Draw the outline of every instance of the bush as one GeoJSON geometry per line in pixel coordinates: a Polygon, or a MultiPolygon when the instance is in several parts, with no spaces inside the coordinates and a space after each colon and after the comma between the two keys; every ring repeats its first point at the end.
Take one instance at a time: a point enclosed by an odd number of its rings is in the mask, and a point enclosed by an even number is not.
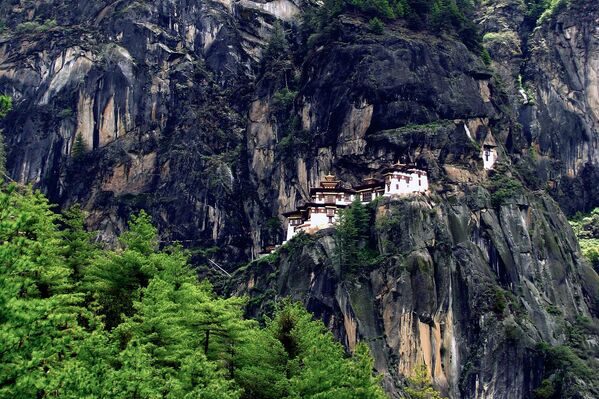
{"type": "Polygon", "coordinates": [[[278,110],[288,110],[292,106],[295,99],[297,95],[297,91],[292,91],[286,87],[274,93],[272,102],[274,107],[278,110]]]}
{"type": "Polygon", "coordinates": [[[481,57],[485,65],[489,66],[491,64],[492,60],[489,52],[486,48],[482,48],[481,53],[481,57]]]}
{"type": "Polygon", "coordinates": [[[375,17],[369,21],[369,26],[371,31],[376,34],[379,35],[383,33],[385,26],[383,22],[379,19],[379,18],[375,17]]]}
{"type": "Polygon", "coordinates": [[[535,390],[535,397],[544,399],[553,398],[571,398],[578,397],[577,394],[581,387],[581,381],[588,381],[593,378],[593,372],[578,356],[568,345],[560,345],[552,346],[547,343],[543,342],[537,345],[537,350],[540,351],[544,359],[545,372],[543,380],[540,387],[535,390]]]}
{"type": "Polygon", "coordinates": [[[594,269],[599,272],[599,208],[596,208],[588,214],[577,213],[569,222],[573,229],[575,234],[578,238],[582,253],[591,263],[594,269]]]}
{"type": "Polygon", "coordinates": [[[29,21],[18,24],[16,28],[17,33],[42,33],[47,31],[57,26],[56,20],[52,19],[48,19],[42,24],[36,21],[29,21]]]}
{"type": "Polygon", "coordinates": [[[375,33],[382,33],[382,22],[403,19],[412,30],[429,29],[437,32],[446,31],[451,31],[457,34],[467,47],[473,50],[480,51],[481,40],[476,26],[467,15],[473,14],[473,6],[470,2],[450,0],[325,0],[323,7],[308,13],[304,16],[303,27],[305,37],[310,37],[309,44],[314,42],[313,38],[334,33],[337,17],[344,12],[348,12],[361,14],[369,18],[369,28],[375,33]],[[372,22],[376,19],[381,22],[372,22]]]}
{"type": "Polygon", "coordinates": [[[12,99],[10,96],[6,95],[0,95],[0,119],[2,119],[7,116],[7,115],[13,108],[13,104],[12,99]]]}
{"type": "Polygon", "coordinates": [[[57,116],[61,119],[67,119],[73,116],[74,115],[74,111],[70,108],[69,107],[62,109],[57,116]]]}
{"type": "Polygon", "coordinates": [[[490,180],[488,188],[491,193],[491,199],[493,207],[497,207],[503,204],[506,200],[514,197],[523,194],[524,188],[521,182],[517,179],[511,176],[511,173],[506,165],[498,164],[490,180]]]}

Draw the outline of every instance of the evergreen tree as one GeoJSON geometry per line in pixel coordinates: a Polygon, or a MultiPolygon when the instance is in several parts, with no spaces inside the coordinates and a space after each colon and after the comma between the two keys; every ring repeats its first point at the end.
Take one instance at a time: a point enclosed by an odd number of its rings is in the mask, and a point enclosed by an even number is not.
{"type": "Polygon", "coordinates": [[[341,212],[336,228],[336,233],[335,237],[336,245],[336,259],[340,266],[342,271],[354,271],[369,264],[376,255],[374,250],[370,249],[369,245],[370,227],[370,215],[368,210],[361,202],[359,198],[356,198],[349,207],[341,212]]]}
{"type": "Polygon", "coordinates": [[[84,154],[86,153],[86,146],[83,137],[81,133],[77,133],[71,152],[71,156],[76,159],[80,157],[84,154]]]}
{"type": "Polygon", "coordinates": [[[354,356],[349,358],[345,358],[343,348],[321,322],[312,320],[311,314],[297,304],[288,303],[278,311],[267,328],[282,344],[289,358],[287,368],[289,375],[289,393],[288,398],[368,399],[383,399],[385,396],[379,383],[379,379],[372,375],[373,364],[367,348],[361,344],[357,346],[354,356]]]}
{"type": "Polygon", "coordinates": [[[139,215],[133,215],[129,223],[129,230],[122,234],[119,241],[125,250],[107,251],[102,257],[98,257],[84,272],[84,288],[92,295],[99,307],[101,313],[105,318],[105,322],[108,329],[116,327],[122,320],[124,316],[130,316],[134,313],[133,302],[139,297],[142,288],[147,285],[150,277],[159,266],[155,256],[158,244],[157,229],[151,224],[149,216],[142,210],[139,215]]]}
{"type": "MultiPolygon", "coordinates": [[[[6,173],[6,147],[3,132],[4,131],[0,130],[0,181],[4,180],[4,176],[6,173]]],[[[4,95],[0,95],[0,119],[5,118],[7,114],[11,111],[13,106],[11,97],[4,95]]]]}
{"type": "Polygon", "coordinates": [[[0,280],[0,369],[0,397],[23,398],[41,397],[46,395],[49,386],[64,373],[65,361],[77,353],[79,345],[87,334],[79,324],[79,320],[85,319],[85,312],[82,306],[82,296],[74,293],[70,270],[64,265],[63,248],[58,223],[59,217],[51,211],[48,201],[39,193],[34,193],[28,188],[18,188],[14,183],[0,191],[0,280]]]}
{"type": "Polygon", "coordinates": [[[416,370],[415,375],[408,378],[408,386],[405,390],[408,399],[442,399],[441,394],[433,388],[428,372],[427,368],[425,364],[421,364],[416,370]]]}
{"type": "Polygon", "coordinates": [[[86,231],[85,226],[85,217],[83,212],[78,205],[74,205],[63,212],[63,225],[62,234],[64,245],[64,254],[66,265],[70,270],[75,281],[79,283],[83,275],[83,270],[90,266],[93,260],[95,260],[99,254],[99,247],[92,243],[96,234],[86,231]]]}
{"type": "Polygon", "coordinates": [[[218,349],[218,342],[225,336],[232,339],[226,344],[234,345],[235,332],[246,327],[241,315],[241,304],[238,299],[223,300],[214,298],[210,285],[197,283],[195,275],[186,263],[186,257],[176,248],[170,253],[157,253],[150,256],[150,263],[155,266],[154,274],[142,292],[141,298],[133,303],[135,313],[123,321],[113,332],[116,341],[126,346],[117,356],[118,366],[111,376],[113,390],[118,393],[115,397],[132,398],[162,397],[173,398],[191,397],[232,399],[240,396],[232,381],[226,379],[226,368],[219,369],[219,363],[226,359],[224,344],[218,349]],[[212,335],[202,334],[210,328],[212,335]]]}
{"type": "Polygon", "coordinates": [[[0,119],[2,119],[6,117],[8,113],[12,110],[13,106],[12,98],[10,96],[6,95],[0,95],[0,119]]]}
{"type": "Polygon", "coordinates": [[[297,304],[283,306],[265,328],[243,318],[244,299],[236,298],[217,298],[208,283],[200,283],[187,262],[187,256],[178,246],[159,250],[156,230],[145,212],[132,217],[127,231],[118,238],[123,248],[104,252],[90,242],[94,234],[85,232],[82,212],[75,207],[65,212],[64,218],[54,213],[43,195],[10,184],[0,191],[0,349],[0,398],[56,397],[73,399],[82,397],[131,398],[202,398],[211,399],[384,398],[378,379],[372,376],[372,362],[365,347],[358,346],[353,357],[346,358],[343,349],[321,323],[312,321],[309,313],[297,304]]]}

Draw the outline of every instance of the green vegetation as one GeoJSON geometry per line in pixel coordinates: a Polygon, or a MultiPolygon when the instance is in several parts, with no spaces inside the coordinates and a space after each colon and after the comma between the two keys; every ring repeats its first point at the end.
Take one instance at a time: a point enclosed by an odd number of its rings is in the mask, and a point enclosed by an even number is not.
{"type": "Polygon", "coordinates": [[[357,272],[362,269],[368,268],[379,262],[379,252],[372,248],[370,241],[370,221],[371,219],[369,210],[356,198],[349,207],[341,211],[337,224],[335,234],[336,245],[335,249],[336,260],[340,267],[341,273],[348,273],[357,272]]]}
{"type": "Polygon", "coordinates": [[[521,182],[512,176],[506,165],[499,163],[498,162],[490,178],[490,181],[487,187],[491,193],[491,199],[493,207],[497,207],[503,204],[509,199],[517,196],[523,194],[524,188],[521,182]]]}
{"type": "Polygon", "coordinates": [[[569,221],[579,241],[583,255],[591,262],[595,271],[599,272],[599,208],[596,208],[588,214],[578,213],[569,221]]]}
{"type": "Polygon", "coordinates": [[[71,152],[71,156],[76,159],[80,158],[80,157],[86,153],[86,146],[83,137],[81,133],[77,133],[71,152]]]}
{"type": "Polygon", "coordinates": [[[289,110],[293,105],[293,103],[297,95],[297,91],[292,91],[286,87],[274,93],[273,98],[272,104],[278,109],[283,110],[289,110]]]}
{"type": "Polygon", "coordinates": [[[578,395],[581,381],[592,379],[592,371],[576,354],[569,346],[563,345],[552,346],[543,342],[536,347],[543,357],[545,362],[545,369],[544,378],[540,387],[535,390],[535,398],[542,399],[562,399],[579,397],[578,395]]]}
{"type": "Polygon", "coordinates": [[[330,332],[299,305],[287,302],[280,305],[264,327],[242,317],[244,300],[240,298],[218,298],[208,282],[198,282],[195,273],[187,264],[188,255],[176,246],[159,249],[156,228],[151,224],[149,215],[143,212],[131,218],[128,230],[120,236],[118,249],[104,251],[92,243],[94,234],[84,231],[84,216],[76,207],[58,216],[43,195],[11,183],[0,189],[0,345],[0,397],[21,398],[43,397],[172,398],[240,399],[319,398],[385,398],[378,379],[372,375],[372,361],[365,346],[358,346],[353,356],[347,357],[330,332]]]}
{"type": "Polygon", "coordinates": [[[483,60],[484,64],[488,66],[491,65],[492,59],[489,52],[486,48],[482,48],[481,53],[481,59],[483,60]]]}
{"type": "Polygon", "coordinates": [[[527,0],[525,1],[527,8],[527,13],[526,17],[531,23],[539,25],[549,20],[560,8],[568,5],[571,0],[527,0]]]}
{"type": "MultiPolygon", "coordinates": [[[[470,17],[474,10],[474,3],[469,0],[325,0],[323,7],[318,8],[306,14],[304,18],[304,31],[312,37],[307,41],[312,44],[321,37],[331,33],[335,30],[335,24],[338,16],[345,13],[361,14],[369,18],[371,30],[373,26],[372,21],[375,17],[381,22],[387,21],[402,20],[412,29],[419,30],[426,29],[436,32],[455,32],[470,49],[480,49],[481,41],[476,27],[470,17]]],[[[377,22],[375,33],[384,26],[377,22]]]]}
{"type": "Polygon", "coordinates": [[[406,389],[406,397],[409,399],[441,399],[442,397],[440,393],[433,388],[428,372],[427,368],[425,364],[421,364],[416,370],[415,376],[409,377],[407,381],[408,385],[406,389]]]}
{"type": "Polygon", "coordinates": [[[12,110],[13,106],[13,102],[11,97],[7,95],[0,95],[0,119],[2,119],[6,117],[8,113],[12,110]]]}
{"type": "Polygon", "coordinates": [[[40,24],[38,21],[31,21],[23,22],[17,25],[15,29],[17,33],[43,33],[57,26],[57,21],[53,19],[49,19],[40,24]]]}
{"type": "Polygon", "coordinates": [[[375,17],[369,20],[369,27],[372,32],[378,35],[382,34],[384,32],[385,26],[384,22],[383,22],[377,17],[375,17]]]}
{"type": "Polygon", "coordinates": [[[58,117],[61,119],[66,119],[70,118],[74,115],[74,111],[69,107],[63,109],[58,113],[58,117]]]}
{"type": "MultiPolygon", "coordinates": [[[[5,173],[6,175],[6,150],[4,138],[2,129],[0,131],[0,183],[4,178],[5,173]]],[[[0,119],[5,118],[12,109],[13,107],[12,97],[5,95],[0,95],[0,119]]]]}

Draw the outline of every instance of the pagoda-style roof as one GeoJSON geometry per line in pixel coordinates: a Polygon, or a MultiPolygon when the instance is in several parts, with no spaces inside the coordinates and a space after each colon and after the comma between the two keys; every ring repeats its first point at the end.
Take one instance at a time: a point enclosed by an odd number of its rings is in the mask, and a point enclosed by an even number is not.
{"type": "Polygon", "coordinates": [[[483,144],[484,147],[496,147],[498,146],[496,141],[494,137],[491,133],[492,132],[488,132],[484,141],[483,144]]]}
{"type": "Polygon", "coordinates": [[[384,182],[372,177],[367,177],[369,178],[364,179],[362,184],[353,187],[354,192],[355,191],[361,191],[370,189],[375,188],[384,187],[384,182]]]}
{"type": "Polygon", "coordinates": [[[348,206],[343,204],[329,203],[323,203],[309,202],[304,204],[300,207],[302,210],[306,210],[309,208],[315,207],[324,208],[329,207],[344,208],[348,206]]]}
{"type": "Polygon", "coordinates": [[[396,172],[406,172],[409,167],[408,165],[397,162],[390,166],[383,168],[381,172],[384,175],[396,172]]]}
{"type": "Polygon", "coordinates": [[[329,174],[324,177],[324,181],[320,181],[320,186],[323,188],[337,188],[342,183],[338,180],[336,180],[335,176],[331,174],[329,174]]]}
{"type": "Polygon", "coordinates": [[[287,218],[298,217],[302,217],[302,212],[298,207],[298,209],[291,211],[282,213],[283,216],[287,218]]]}
{"type": "Polygon", "coordinates": [[[311,196],[318,193],[352,193],[356,192],[352,189],[345,188],[339,185],[339,186],[331,188],[315,187],[311,188],[310,190],[310,194],[311,196]]]}

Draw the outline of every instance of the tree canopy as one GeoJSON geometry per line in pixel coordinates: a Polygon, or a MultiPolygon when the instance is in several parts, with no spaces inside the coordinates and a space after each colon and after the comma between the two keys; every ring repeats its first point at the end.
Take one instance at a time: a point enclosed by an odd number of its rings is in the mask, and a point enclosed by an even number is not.
{"type": "Polygon", "coordinates": [[[372,374],[373,366],[367,347],[359,345],[353,356],[348,356],[326,328],[299,304],[284,301],[264,327],[243,318],[244,298],[218,298],[208,282],[200,282],[188,262],[187,254],[177,245],[159,249],[157,231],[144,211],[131,217],[128,230],[120,236],[118,248],[106,250],[93,243],[94,234],[84,231],[84,213],[75,207],[60,215],[55,213],[43,194],[10,183],[0,189],[0,338],[0,398],[58,397],[63,398],[195,398],[212,399],[385,398],[378,379],[372,374]]]}

